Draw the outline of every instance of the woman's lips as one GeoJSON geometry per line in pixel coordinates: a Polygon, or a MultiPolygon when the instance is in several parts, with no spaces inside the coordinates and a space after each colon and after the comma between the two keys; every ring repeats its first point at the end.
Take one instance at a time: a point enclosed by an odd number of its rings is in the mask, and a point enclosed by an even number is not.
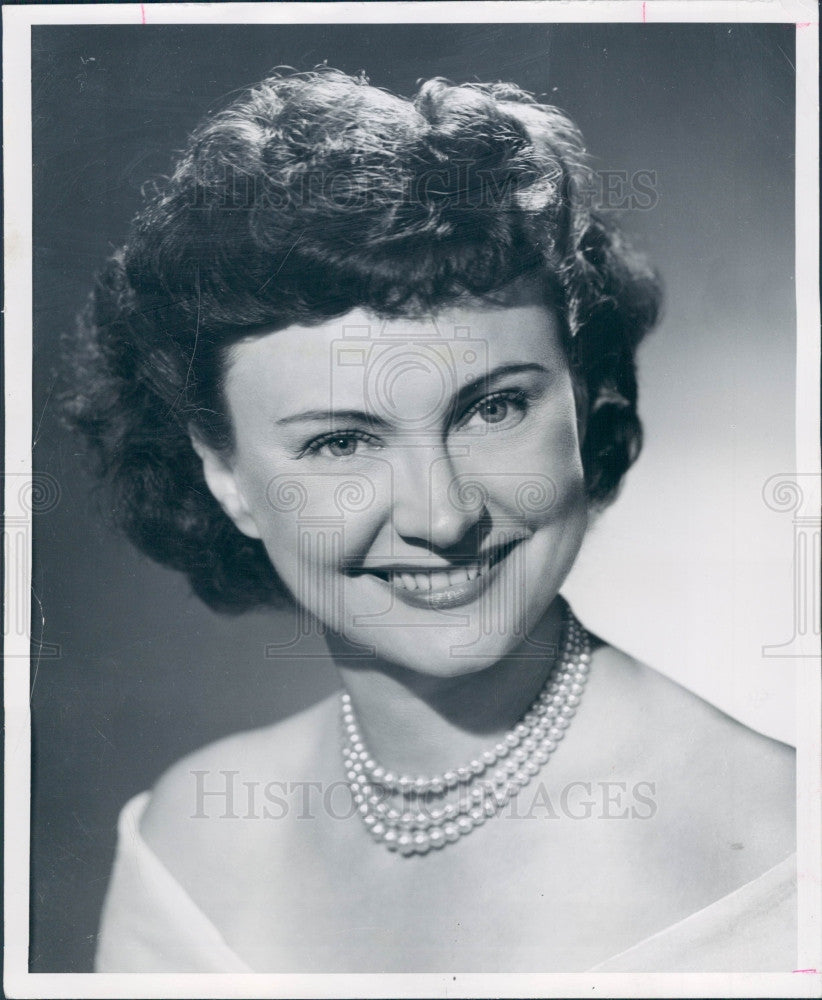
{"type": "Polygon", "coordinates": [[[510,553],[524,539],[520,538],[497,548],[482,560],[451,569],[426,572],[414,571],[388,571],[373,574],[391,588],[393,594],[404,603],[416,607],[436,610],[453,608],[475,601],[498,574],[500,566],[510,553]]]}

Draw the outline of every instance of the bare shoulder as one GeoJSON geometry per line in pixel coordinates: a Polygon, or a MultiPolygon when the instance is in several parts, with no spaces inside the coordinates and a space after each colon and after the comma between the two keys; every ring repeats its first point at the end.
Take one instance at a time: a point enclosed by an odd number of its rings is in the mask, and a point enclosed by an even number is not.
{"type": "Polygon", "coordinates": [[[793,748],[750,729],[667,677],[618,650],[603,644],[595,652],[594,665],[603,682],[591,685],[585,701],[599,717],[610,703],[612,719],[617,705],[620,718],[614,725],[613,740],[626,766],[639,768],[648,780],[655,782],[663,827],[668,822],[671,851],[680,850],[686,865],[700,856],[706,872],[734,869],[742,882],[763,873],[795,850],[795,756],[793,748]]]}
{"type": "Polygon", "coordinates": [[[228,884],[241,885],[246,877],[255,874],[255,861],[263,850],[269,851],[285,831],[289,813],[281,804],[294,783],[329,780],[326,775],[318,773],[324,755],[320,744],[330,727],[332,733],[336,701],[333,696],[271,726],[235,734],[203,747],[174,764],[157,780],[140,822],[140,832],[150,848],[206,912],[218,911],[209,895],[224,892],[228,884]]]}

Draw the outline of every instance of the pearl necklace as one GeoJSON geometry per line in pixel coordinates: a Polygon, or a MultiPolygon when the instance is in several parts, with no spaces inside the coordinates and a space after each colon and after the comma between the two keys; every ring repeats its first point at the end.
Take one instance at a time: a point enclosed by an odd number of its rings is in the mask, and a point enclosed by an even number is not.
{"type": "Polygon", "coordinates": [[[376,841],[405,856],[421,854],[457,841],[498,813],[542,769],[564,735],[580,703],[590,668],[591,651],[588,633],[568,607],[561,653],[541,692],[521,720],[499,742],[463,766],[429,777],[400,776],[378,765],[369,754],[355,718],[349,694],[341,695],[342,752],[354,802],[363,822],[376,841]],[[398,794],[405,801],[402,809],[391,802],[398,794]],[[457,801],[444,801],[448,792],[456,793],[457,801]]]}

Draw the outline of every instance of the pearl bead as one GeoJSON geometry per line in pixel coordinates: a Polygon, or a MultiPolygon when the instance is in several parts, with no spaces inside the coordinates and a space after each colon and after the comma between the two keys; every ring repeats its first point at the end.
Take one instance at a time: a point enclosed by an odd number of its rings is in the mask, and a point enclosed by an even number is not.
{"type": "Polygon", "coordinates": [[[508,747],[513,748],[517,747],[520,741],[518,736],[514,733],[508,733],[505,737],[504,741],[508,747]]]}
{"type": "Polygon", "coordinates": [[[471,789],[470,796],[473,802],[481,802],[485,796],[485,791],[480,787],[471,789]]]}
{"type": "Polygon", "coordinates": [[[542,750],[549,754],[556,750],[557,743],[551,738],[547,738],[542,741],[541,746],[542,750]]]}
{"type": "Polygon", "coordinates": [[[439,777],[435,777],[430,780],[429,786],[429,790],[432,794],[439,795],[445,791],[445,782],[439,777]]]}
{"type": "Polygon", "coordinates": [[[361,816],[365,816],[370,812],[368,804],[363,802],[358,805],[358,811],[361,816]]]}
{"type": "Polygon", "coordinates": [[[468,781],[471,776],[471,772],[469,768],[463,766],[458,768],[456,772],[459,781],[463,783],[468,781]]]}
{"type": "Polygon", "coordinates": [[[538,749],[534,751],[532,758],[535,763],[539,765],[543,765],[547,762],[549,758],[549,754],[545,751],[541,749],[538,749]]]}
{"type": "Polygon", "coordinates": [[[479,760],[475,759],[470,762],[468,766],[471,772],[476,775],[484,773],[485,768],[485,764],[479,760]]]}
{"type": "Polygon", "coordinates": [[[557,741],[561,740],[564,736],[564,732],[561,728],[554,726],[549,731],[549,736],[552,740],[557,741]]]}
{"type": "Polygon", "coordinates": [[[414,782],[414,790],[419,794],[424,794],[429,788],[429,780],[422,776],[418,776],[414,782]]]}
{"type": "Polygon", "coordinates": [[[394,823],[399,822],[401,814],[399,810],[395,807],[389,807],[386,813],[386,818],[389,822],[394,823]]]}
{"type": "Polygon", "coordinates": [[[497,809],[496,805],[494,801],[489,799],[484,802],[483,807],[486,816],[490,818],[496,814],[497,809]]]}
{"type": "Polygon", "coordinates": [[[363,823],[368,827],[373,827],[378,821],[377,817],[370,813],[364,813],[363,816],[363,823]]]}
{"type": "Polygon", "coordinates": [[[442,829],[434,828],[429,831],[429,838],[430,846],[437,849],[442,848],[446,842],[446,837],[442,829]]]}
{"type": "Polygon", "coordinates": [[[493,779],[496,784],[504,784],[507,780],[507,771],[503,768],[497,768],[493,773],[493,779]]]}
{"type": "Polygon", "coordinates": [[[580,705],[581,701],[579,694],[570,694],[566,700],[566,704],[571,707],[575,708],[580,705]]]}
{"type": "Polygon", "coordinates": [[[414,779],[408,775],[402,775],[399,779],[398,784],[401,792],[406,793],[414,786],[414,779]]]}
{"type": "Polygon", "coordinates": [[[471,820],[474,825],[480,825],[485,822],[486,816],[484,809],[478,806],[471,809],[468,814],[471,820]]]}
{"type": "Polygon", "coordinates": [[[555,721],[555,727],[559,729],[564,730],[568,728],[570,724],[568,718],[564,717],[558,717],[555,721]]]}
{"type": "Polygon", "coordinates": [[[520,723],[515,726],[513,731],[515,735],[522,739],[528,736],[530,732],[529,727],[523,724],[524,723],[520,723]]]}
{"type": "Polygon", "coordinates": [[[520,763],[517,759],[511,758],[506,762],[505,766],[505,770],[509,775],[515,773],[518,768],[520,763]]]}
{"type": "Polygon", "coordinates": [[[473,829],[473,823],[470,817],[466,815],[462,815],[457,819],[456,824],[458,829],[461,834],[467,834],[473,829]]]}
{"type": "Polygon", "coordinates": [[[422,812],[418,812],[414,814],[414,825],[419,829],[424,830],[431,824],[430,816],[422,812]]]}
{"type": "Polygon", "coordinates": [[[379,782],[383,780],[385,776],[385,771],[384,767],[380,766],[375,766],[371,771],[373,779],[379,782]]]}
{"type": "Polygon", "coordinates": [[[509,748],[507,744],[503,742],[500,742],[494,745],[494,751],[495,755],[499,758],[504,757],[509,753],[509,748]]]}
{"type": "Polygon", "coordinates": [[[523,724],[530,729],[532,727],[536,724],[537,720],[537,716],[532,712],[528,712],[523,718],[523,724]]]}
{"type": "Polygon", "coordinates": [[[531,752],[536,749],[537,743],[536,739],[532,735],[524,740],[522,744],[522,748],[527,751],[531,752]]]}
{"type": "Polygon", "coordinates": [[[410,833],[403,833],[398,836],[397,842],[397,846],[399,850],[403,855],[408,856],[414,852],[414,839],[410,833]]]}
{"type": "Polygon", "coordinates": [[[527,774],[531,776],[535,776],[539,772],[540,768],[538,763],[533,760],[528,760],[523,764],[523,769],[527,774]]]}
{"type": "Polygon", "coordinates": [[[561,711],[561,716],[566,719],[572,718],[576,713],[576,709],[572,706],[566,704],[561,711]]]}
{"type": "Polygon", "coordinates": [[[528,751],[523,747],[519,747],[514,750],[512,756],[512,760],[520,762],[528,758],[528,751]]]}
{"type": "Polygon", "coordinates": [[[377,838],[384,838],[387,832],[387,829],[384,823],[377,821],[370,827],[370,831],[373,836],[377,838]]]}
{"type": "Polygon", "coordinates": [[[458,814],[458,810],[457,807],[450,803],[448,803],[442,808],[443,816],[445,820],[452,820],[456,818],[458,814]]]}
{"type": "Polygon", "coordinates": [[[399,837],[395,829],[388,828],[383,837],[383,842],[389,850],[397,850],[399,837]]]}
{"type": "Polygon", "coordinates": [[[400,816],[399,822],[401,826],[406,828],[411,827],[414,823],[414,815],[409,812],[403,812],[400,816]]]}
{"type": "Polygon", "coordinates": [[[427,853],[431,845],[430,842],[430,838],[428,834],[423,832],[417,832],[413,838],[413,846],[418,853],[427,853]]]}
{"type": "Polygon", "coordinates": [[[444,772],[443,778],[447,787],[452,788],[456,786],[459,780],[457,774],[453,771],[448,771],[444,772]]]}
{"type": "Polygon", "coordinates": [[[455,822],[445,824],[443,828],[443,833],[447,841],[454,842],[460,837],[460,832],[455,822]]]}
{"type": "Polygon", "coordinates": [[[485,765],[490,766],[494,765],[496,762],[497,756],[495,752],[491,751],[484,751],[481,755],[481,760],[485,765]]]}
{"type": "Polygon", "coordinates": [[[382,779],[384,784],[390,787],[394,786],[396,783],[396,776],[394,772],[390,771],[386,771],[382,779]]]}

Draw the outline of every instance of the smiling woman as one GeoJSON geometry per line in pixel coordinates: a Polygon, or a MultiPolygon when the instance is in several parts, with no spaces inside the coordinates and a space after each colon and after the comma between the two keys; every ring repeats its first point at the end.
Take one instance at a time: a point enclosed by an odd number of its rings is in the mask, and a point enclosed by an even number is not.
{"type": "Polygon", "coordinates": [[[330,69],[271,76],[202,123],[164,186],[152,194],[98,281],[73,351],[76,386],[66,405],[112,487],[124,529],[145,553],[187,574],[195,593],[217,610],[236,611],[290,601],[318,624],[344,691],[273,727],[233,736],[187,757],[122,811],[120,846],[103,918],[96,966],[102,971],[579,971],[590,970],[725,971],[791,969],[791,762],[786,749],[757,736],[586,631],[559,593],[584,538],[589,516],[611,500],[640,447],[634,353],[656,317],[659,295],[654,273],[589,206],[590,180],[579,133],[565,116],[511,84],[424,83],[410,100],[330,69]],[[566,821],[551,825],[520,822],[549,802],[560,802],[566,821]],[[592,790],[605,775],[625,797],[591,805],[592,790]],[[322,802],[293,813],[286,796],[313,788],[322,802]],[[333,805],[341,788],[350,808],[333,805]]]}

